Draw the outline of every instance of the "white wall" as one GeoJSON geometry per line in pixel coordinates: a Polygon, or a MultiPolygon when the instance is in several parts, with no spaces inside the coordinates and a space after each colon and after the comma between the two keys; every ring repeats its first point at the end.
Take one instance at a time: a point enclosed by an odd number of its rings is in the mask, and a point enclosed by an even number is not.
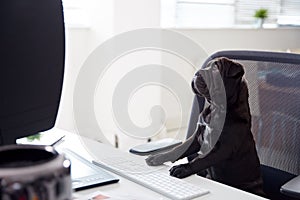
{"type": "MultiPolygon", "coordinates": [[[[63,94],[58,118],[56,126],[71,132],[76,132],[76,128],[74,123],[73,108],[73,94],[74,86],[78,73],[84,62],[90,54],[96,48],[108,39],[119,33],[140,28],[159,27],[160,21],[160,0],[116,0],[112,1],[108,0],[84,0],[88,1],[85,8],[90,17],[90,23],[88,27],[77,27],[67,28],[66,33],[66,67],[63,94]]],[[[101,127],[105,130],[109,139],[114,140],[113,136],[119,132],[116,127],[111,115],[111,109],[107,109],[111,105],[107,101],[106,95],[110,95],[114,88],[113,81],[117,82],[115,73],[107,73],[103,79],[105,87],[96,91],[95,95],[98,100],[95,105],[96,109],[100,110],[101,115],[96,119],[104,121],[105,127],[101,127]]],[[[135,56],[128,56],[119,60],[112,64],[110,72],[117,68],[120,75],[127,72],[123,70],[132,70],[134,66],[138,66],[140,62],[146,60],[156,62],[160,61],[160,57],[157,53],[143,54],[140,52],[135,56]]],[[[151,97],[148,102],[144,102],[144,104],[139,106],[132,106],[131,116],[140,116],[147,105],[158,104],[160,99],[159,94],[159,90],[151,88],[151,97]]],[[[143,99],[148,97],[144,96],[149,92],[149,87],[142,95],[143,99]]],[[[136,118],[137,121],[142,118],[136,118]]],[[[89,120],[87,116],[86,120],[89,120]]]]}
{"type": "Polygon", "coordinates": [[[114,0],[114,32],[115,34],[140,28],[151,28],[160,26],[160,0],[114,0]]]}
{"type": "Polygon", "coordinates": [[[113,35],[113,1],[106,0],[102,1],[96,0],[84,0],[86,3],[84,8],[90,20],[86,27],[66,27],[66,53],[65,70],[65,74],[62,97],[60,105],[58,118],[56,124],[57,127],[67,130],[71,132],[75,132],[75,127],[73,115],[73,95],[74,85],[79,71],[84,62],[87,58],[90,53],[99,45],[113,35]]]}
{"type": "Polygon", "coordinates": [[[243,49],[266,50],[285,51],[288,49],[300,49],[300,28],[277,28],[275,29],[174,29],[174,30],[184,34],[194,40],[198,43],[205,49],[208,54],[224,49],[243,49]]]}

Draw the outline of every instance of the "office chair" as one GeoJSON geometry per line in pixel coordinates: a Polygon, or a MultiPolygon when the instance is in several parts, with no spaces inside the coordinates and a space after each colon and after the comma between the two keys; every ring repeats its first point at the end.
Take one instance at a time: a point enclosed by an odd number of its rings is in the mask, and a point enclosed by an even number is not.
{"type": "MultiPolygon", "coordinates": [[[[249,101],[252,118],[252,131],[255,141],[261,164],[261,168],[264,184],[264,191],[269,199],[275,200],[279,199],[284,200],[290,200],[294,198],[281,194],[280,189],[283,184],[300,174],[300,77],[300,54],[257,51],[220,51],[210,56],[203,65],[204,68],[208,62],[219,57],[226,57],[236,61],[244,65],[245,69],[245,75],[248,82],[249,92],[249,101]]],[[[187,133],[187,137],[190,137],[194,132],[199,114],[202,110],[204,106],[204,99],[195,95],[187,133]]],[[[193,159],[197,155],[189,156],[189,160],[193,159]]]]}

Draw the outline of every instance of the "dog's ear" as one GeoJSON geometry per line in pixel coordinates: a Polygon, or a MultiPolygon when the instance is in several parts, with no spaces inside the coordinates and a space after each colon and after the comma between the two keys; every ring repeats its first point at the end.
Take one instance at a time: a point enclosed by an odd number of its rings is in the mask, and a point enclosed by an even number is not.
{"type": "Polygon", "coordinates": [[[245,73],[244,70],[243,66],[241,64],[234,62],[231,61],[232,63],[227,71],[227,77],[236,78],[242,77],[244,74],[245,73]]]}
{"type": "Polygon", "coordinates": [[[218,65],[219,70],[223,77],[234,78],[238,78],[243,76],[245,72],[244,73],[244,69],[242,65],[227,58],[223,57],[221,58],[219,58],[216,62],[217,67],[218,65]]]}

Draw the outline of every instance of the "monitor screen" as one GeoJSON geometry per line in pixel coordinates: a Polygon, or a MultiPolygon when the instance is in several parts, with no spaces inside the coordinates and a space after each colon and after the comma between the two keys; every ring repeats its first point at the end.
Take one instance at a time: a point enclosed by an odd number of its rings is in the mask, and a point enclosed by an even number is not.
{"type": "Polygon", "coordinates": [[[63,13],[61,0],[1,0],[0,3],[0,94],[0,145],[10,144],[14,143],[17,138],[28,136],[54,127],[61,95],[64,70],[65,39],[63,13]]]}

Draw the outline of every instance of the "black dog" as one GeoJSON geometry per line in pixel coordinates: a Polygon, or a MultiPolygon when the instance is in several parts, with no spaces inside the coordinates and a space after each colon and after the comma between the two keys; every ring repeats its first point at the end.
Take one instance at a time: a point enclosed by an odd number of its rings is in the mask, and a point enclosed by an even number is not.
{"type": "Polygon", "coordinates": [[[193,174],[196,174],[206,170],[209,177],[214,180],[252,193],[264,196],[262,188],[262,180],[260,172],[260,164],[251,130],[251,118],[248,100],[248,90],[246,81],[244,78],[244,69],[242,65],[225,58],[220,58],[211,63],[206,69],[199,70],[196,74],[192,82],[192,88],[197,95],[204,96],[210,105],[203,110],[199,117],[198,125],[193,135],[182,144],[167,152],[149,156],[146,160],[148,165],[160,165],[168,161],[174,162],[179,159],[183,158],[198,152],[204,147],[207,153],[204,155],[200,153],[198,156],[188,163],[175,166],[170,169],[170,175],[180,178],[184,178],[193,174]],[[208,68],[216,68],[224,85],[223,89],[226,94],[225,107],[220,106],[221,102],[217,98],[213,99],[213,95],[218,98],[218,91],[220,88],[215,80],[216,76],[215,71],[208,68]],[[216,133],[218,123],[222,125],[220,135],[215,143],[210,140],[211,136],[216,133]],[[218,122],[219,113],[225,108],[224,114],[225,120],[223,124],[218,122]]]}

